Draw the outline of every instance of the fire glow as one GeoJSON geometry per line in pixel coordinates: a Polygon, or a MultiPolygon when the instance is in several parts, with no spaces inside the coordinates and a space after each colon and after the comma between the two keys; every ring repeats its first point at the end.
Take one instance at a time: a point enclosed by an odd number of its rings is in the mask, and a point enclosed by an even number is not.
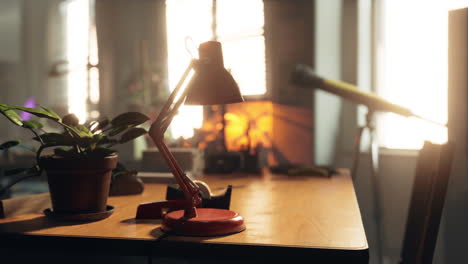
{"type": "Polygon", "coordinates": [[[215,114],[211,119],[205,121],[200,131],[205,135],[197,147],[205,149],[208,143],[216,140],[222,132],[224,127],[225,143],[226,147],[228,151],[247,151],[254,152],[257,147],[271,147],[271,134],[273,122],[272,116],[273,112],[273,105],[271,102],[259,101],[240,104],[226,105],[226,113],[224,114],[225,124],[225,128],[223,122],[221,110],[221,106],[211,106],[215,114]]]}

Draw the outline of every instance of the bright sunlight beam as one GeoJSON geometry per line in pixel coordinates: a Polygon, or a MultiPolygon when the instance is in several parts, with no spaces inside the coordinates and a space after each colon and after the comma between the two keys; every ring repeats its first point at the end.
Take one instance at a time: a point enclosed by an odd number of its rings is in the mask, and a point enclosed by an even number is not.
{"type": "Polygon", "coordinates": [[[87,74],[86,69],[88,54],[89,14],[89,1],[78,0],[68,1],[66,7],[66,54],[69,67],[69,72],[67,76],[68,100],[68,109],[69,113],[74,113],[79,119],[81,123],[85,122],[87,118],[86,99],[87,101],[87,74]]]}
{"type": "MultiPolygon", "coordinates": [[[[254,95],[265,94],[266,90],[265,63],[265,46],[263,33],[264,17],[262,0],[217,0],[217,39],[222,43],[225,66],[231,72],[238,84],[243,95],[254,95]]],[[[198,56],[197,48],[199,44],[213,38],[212,25],[212,0],[166,0],[166,9],[168,41],[169,87],[173,89],[193,56],[198,56]],[[186,37],[193,39],[193,43],[189,42],[187,51],[186,44],[186,37]]],[[[182,106],[171,124],[171,131],[174,138],[182,137],[189,138],[193,136],[194,128],[200,128],[203,121],[203,111],[201,106],[182,106]]]]}
{"type": "MultiPolygon", "coordinates": [[[[447,89],[448,81],[447,77],[448,21],[448,10],[457,7],[468,6],[468,1],[406,0],[383,1],[382,42],[377,48],[379,60],[378,67],[378,80],[379,94],[391,101],[409,108],[416,114],[441,123],[446,123],[448,114],[447,97],[447,89]]],[[[412,149],[420,149],[424,140],[442,143],[447,141],[447,129],[415,118],[406,118],[393,114],[384,114],[379,121],[379,139],[382,146],[389,148],[412,149]]]]}

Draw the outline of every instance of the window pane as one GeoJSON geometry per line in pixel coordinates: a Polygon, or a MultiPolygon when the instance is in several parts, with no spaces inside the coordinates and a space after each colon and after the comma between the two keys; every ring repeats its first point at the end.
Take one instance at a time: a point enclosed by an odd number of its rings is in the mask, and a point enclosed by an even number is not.
{"type": "Polygon", "coordinates": [[[265,52],[265,41],[263,36],[264,18],[264,9],[262,0],[239,0],[235,1],[227,0],[217,0],[217,34],[219,39],[223,44],[224,59],[226,68],[230,70],[237,82],[243,95],[257,95],[266,93],[265,52]]]}
{"type": "Polygon", "coordinates": [[[264,94],[266,91],[265,64],[265,51],[264,36],[258,36],[239,40],[223,42],[223,46],[225,66],[231,72],[238,84],[242,94],[245,95],[255,95],[264,94]]]}
{"type": "MultiPolygon", "coordinates": [[[[447,123],[447,21],[448,3],[444,1],[402,0],[383,1],[383,18],[381,22],[381,41],[377,47],[378,57],[378,93],[387,99],[410,109],[415,113],[431,120],[443,123],[447,123]]],[[[444,127],[435,125],[413,118],[406,118],[392,114],[385,114],[378,120],[380,145],[391,148],[420,148],[424,140],[440,143],[447,141],[447,131],[444,127]]]]}
{"type": "Polygon", "coordinates": [[[262,0],[217,0],[217,35],[223,38],[231,38],[254,34],[259,35],[263,35],[264,19],[264,9],[262,0]]]}
{"type": "Polygon", "coordinates": [[[87,118],[87,109],[86,105],[87,101],[87,75],[89,28],[89,1],[83,1],[75,0],[67,2],[66,9],[66,44],[68,67],[69,73],[67,77],[68,103],[68,111],[75,114],[83,124],[87,118]]]}
{"type": "MultiPolygon", "coordinates": [[[[212,24],[212,0],[166,0],[167,37],[168,45],[168,63],[169,69],[168,73],[170,91],[174,89],[182,74],[184,72],[193,56],[198,56],[196,48],[199,44],[212,38],[211,24],[212,24]],[[191,43],[186,41],[188,37],[192,39],[195,45],[187,47],[192,49],[187,51],[186,45],[191,43]]],[[[202,124],[203,112],[201,106],[184,106],[179,109],[179,113],[174,119],[171,124],[171,131],[174,138],[182,137],[187,138],[193,137],[193,128],[200,128],[202,124]]]]}
{"type": "MultiPolygon", "coordinates": [[[[217,0],[217,32],[212,32],[212,0],[166,0],[167,32],[168,36],[169,82],[171,91],[175,86],[190,60],[192,55],[186,49],[186,37],[192,38],[195,45],[189,47],[194,56],[198,56],[196,48],[202,42],[215,38],[222,42],[225,67],[230,70],[239,85],[243,95],[265,94],[266,90],[265,63],[265,46],[263,34],[264,18],[262,0],[217,0]]],[[[193,128],[199,128],[202,123],[202,108],[197,106],[184,106],[179,110],[180,114],[174,119],[171,125],[172,136],[176,138],[182,136],[186,138],[193,136],[193,128]]]]}

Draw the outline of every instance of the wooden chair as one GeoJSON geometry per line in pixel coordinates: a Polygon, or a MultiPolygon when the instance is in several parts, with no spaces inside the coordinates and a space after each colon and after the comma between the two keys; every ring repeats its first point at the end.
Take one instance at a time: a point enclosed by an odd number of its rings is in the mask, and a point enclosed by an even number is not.
{"type": "Polygon", "coordinates": [[[0,200],[0,218],[5,218],[12,217],[18,215],[30,213],[34,213],[41,212],[51,206],[50,197],[49,193],[43,193],[41,194],[29,195],[27,196],[16,198],[0,200]]]}
{"type": "Polygon", "coordinates": [[[450,142],[446,144],[439,145],[426,142],[420,152],[417,163],[416,172],[409,209],[400,263],[409,264],[432,263],[434,253],[436,244],[439,226],[443,209],[451,167],[453,154],[453,143],[450,142]]]}

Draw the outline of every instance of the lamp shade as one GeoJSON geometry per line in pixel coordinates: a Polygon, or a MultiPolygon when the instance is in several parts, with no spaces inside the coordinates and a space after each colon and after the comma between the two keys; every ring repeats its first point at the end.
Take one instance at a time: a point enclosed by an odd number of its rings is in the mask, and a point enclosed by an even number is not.
{"type": "Polygon", "coordinates": [[[236,82],[232,76],[224,67],[221,43],[216,41],[207,41],[209,42],[202,43],[199,48],[199,60],[195,67],[195,71],[194,75],[186,88],[187,90],[187,96],[185,102],[188,105],[205,105],[226,104],[244,102],[238,86],[236,82]]]}

